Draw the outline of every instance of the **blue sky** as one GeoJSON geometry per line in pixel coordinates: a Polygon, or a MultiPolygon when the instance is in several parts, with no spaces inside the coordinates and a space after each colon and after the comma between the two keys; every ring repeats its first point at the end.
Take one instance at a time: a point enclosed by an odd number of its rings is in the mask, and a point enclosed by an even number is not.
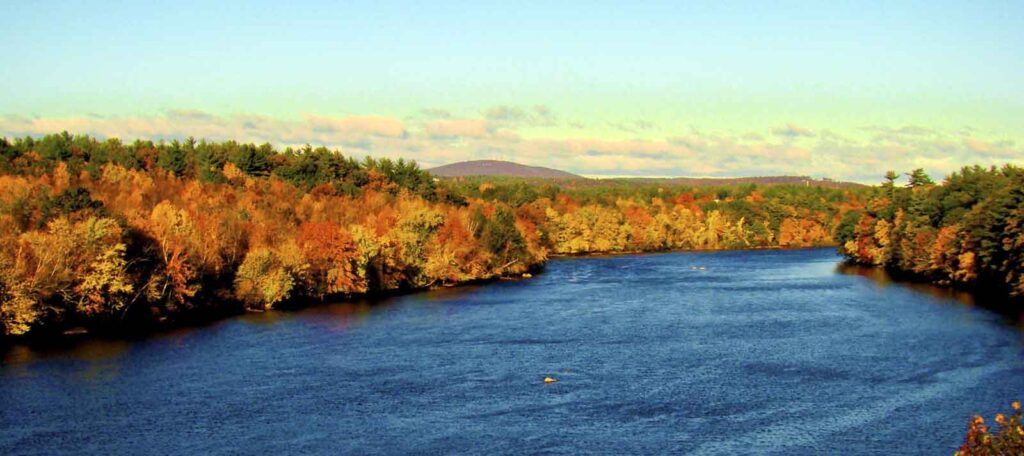
{"type": "Polygon", "coordinates": [[[887,166],[922,166],[938,175],[969,163],[1020,162],[1024,157],[1024,30],[1024,2],[924,2],[878,3],[646,2],[641,5],[605,2],[516,3],[306,2],[50,2],[4,3],[0,36],[0,135],[40,134],[54,128],[108,136],[176,137],[197,128],[202,135],[279,143],[323,142],[352,154],[406,156],[430,165],[459,159],[502,158],[599,175],[722,175],[795,173],[873,181],[887,166]]]}

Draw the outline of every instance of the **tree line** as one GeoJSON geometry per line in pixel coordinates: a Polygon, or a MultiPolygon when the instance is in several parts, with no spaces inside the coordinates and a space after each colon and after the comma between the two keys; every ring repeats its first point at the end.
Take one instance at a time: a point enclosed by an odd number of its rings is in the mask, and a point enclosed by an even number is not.
{"type": "Polygon", "coordinates": [[[632,182],[614,182],[598,186],[570,181],[547,181],[493,177],[468,177],[443,181],[449,192],[465,199],[505,204],[533,214],[544,245],[554,254],[576,254],[681,250],[703,250],[832,246],[834,230],[846,212],[861,209],[870,188],[831,188],[796,185],[767,185],[747,184],[710,187],[677,186],[632,182]]]}
{"type": "Polygon", "coordinates": [[[270,146],[227,142],[184,141],[123,143],[63,133],[35,139],[0,140],[0,299],[0,324],[3,335],[40,334],[76,327],[102,329],[147,328],[202,316],[289,305],[305,300],[435,286],[523,273],[542,265],[547,251],[518,227],[519,215],[509,206],[454,200],[412,161],[381,159],[356,160],[321,147],[279,151],[270,146]]]}
{"type": "Polygon", "coordinates": [[[967,166],[936,183],[920,169],[907,173],[907,184],[900,187],[897,173],[889,171],[864,208],[846,213],[837,230],[837,239],[842,253],[855,262],[874,266],[944,284],[957,285],[971,289],[994,291],[1019,298],[1024,296],[1024,169],[1011,165],[1000,167],[967,166]]]}
{"type": "MultiPolygon", "coordinates": [[[[797,185],[738,184],[711,188],[628,181],[600,185],[490,177],[435,179],[411,161],[367,158],[360,160],[323,147],[275,148],[270,145],[187,140],[123,142],[62,133],[36,138],[0,139],[0,280],[0,324],[5,335],[58,331],[73,327],[116,329],[170,324],[196,316],[279,307],[361,294],[439,286],[524,274],[542,267],[549,255],[756,248],[785,248],[840,245],[844,252],[871,252],[870,260],[907,261],[916,256],[891,252],[901,241],[889,237],[905,232],[912,209],[940,222],[952,208],[938,215],[922,195],[948,186],[915,181],[913,189],[894,186],[831,188],[797,185]],[[874,228],[881,225],[887,248],[880,250],[874,228]]],[[[973,260],[978,265],[1010,259],[989,259],[979,250],[973,260]]],[[[1003,238],[971,238],[969,242],[993,246],[1003,238]]],[[[969,228],[983,234],[989,227],[975,224],[969,228]]],[[[947,203],[964,199],[960,190],[947,203]]]]}

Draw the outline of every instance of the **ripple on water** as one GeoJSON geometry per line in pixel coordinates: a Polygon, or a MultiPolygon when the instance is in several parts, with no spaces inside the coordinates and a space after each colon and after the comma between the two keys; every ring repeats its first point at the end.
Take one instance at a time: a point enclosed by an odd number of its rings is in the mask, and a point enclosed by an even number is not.
{"type": "Polygon", "coordinates": [[[20,346],[6,351],[0,375],[0,454],[159,453],[449,454],[454,453],[521,454],[950,454],[959,443],[967,417],[976,412],[991,415],[1024,392],[1024,342],[1018,329],[981,310],[962,305],[955,297],[873,280],[871,274],[836,271],[837,256],[830,250],[666,254],[554,260],[534,279],[426,293],[371,302],[341,303],[288,313],[273,312],[138,341],[43,352],[20,346]]]}

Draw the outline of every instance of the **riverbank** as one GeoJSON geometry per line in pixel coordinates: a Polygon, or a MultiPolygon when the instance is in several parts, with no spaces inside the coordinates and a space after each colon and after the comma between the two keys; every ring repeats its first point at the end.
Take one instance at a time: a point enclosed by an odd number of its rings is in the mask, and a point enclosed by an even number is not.
{"type": "MultiPolygon", "coordinates": [[[[331,303],[364,301],[375,302],[398,296],[408,295],[441,288],[454,288],[489,284],[501,280],[527,280],[537,274],[541,274],[546,266],[546,262],[532,265],[523,272],[420,287],[408,287],[359,293],[342,293],[327,295],[319,299],[305,298],[292,298],[277,303],[273,309],[255,309],[247,306],[245,302],[224,294],[216,302],[196,303],[170,318],[155,320],[131,320],[89,328],[77,326],[42,328],[24,335],[0,337],[0,346],[7,344],[24,343],[40,346],[58,346],[92,338],[113,339],[140,339],[152,334],[184,328],[207,326],[222,320],[253,312],[281,311],[288,312],[331,303]]],[[[548,255],[548,259],[576,259],[639,255],[651,255],[681,253],[697,253],[773,251],[824,249],[833,246],[811,246],[807,247],[757,247],[738,249],[673,249],[669,250],[596,252],[548,255]]]]}
{"type": "Polygon", "coordinates": [[[1018,305],[1024,298],[1024,169],[1009,164],[1000,168],[966,167],[949,175],[939,183],[934,183],[924,175],[902,189],[889,182],[867,204],[865,208],[848,212],[837,227],[835,240],[842,245],[841,253],[853,262],[883,268],[892,274],[912,280],[924,280],[983,293],[1010,296],[1017,311],[1024,311],[1024,305],[1018,305]]]}
{"type": "MultiPolygon", "coordinates": [[[[271,309],[251,309],[242,301],[225,296],[215,305],[193,305],[190,310],[178,314],[172,319],[135,321],[131,324],[112,325],[90,328],[78,326],[38,331],[22,336],[0,337],[0,345],[25,344],[41,347],[57,347],[92,339],[137,339],[184,328],[198,328],[211,325],[219,321],[253,312],[289,312],[338,302],[377,302],[391,298],[419,293],[436,289],[486,285],[502,280],[526,280],[543,272],[546,266],[546,261],[532,266],[523,272],[420,287],[408,287],[362,293],[342,293],[324,296],[320,299],[302,298],[285,300],[271,309]]],[[[1024,322],[1024,313],[1021,302],[1004,293],[973,289],[962,284],[940,283],[920,275],[910,274],[871,265],[864,265],[848,259],[837,266],[838,272],[866,277],[883,286],[892,283],[909,286],[926,285],[918,290],[940,297],[952,297],[967,305],[978,306],[997,313],[1019,323],[1024,322]]],[[[834,246],[812,246],[808,247],[756,247],[741,249],[680,249],[649,251],[624,251],[550,254],[548,259],[577,259],[681,253],[704,253],[813,250],[834,248],[834,246]]]]}
{"type": "MultiPolygon", "coordinates": [[[[139,320],[133,325],[110,326],[95,328],[72,327],[32,333],[22,336],[0,338],[0,345],[25,344],[40,347],[57,347],[92,339],[138,339],[161,333],[187,328],[200,328],[248,313],[271,312],[294,312],[318,306],[347,302],[367,302],[371,304],[396,297],[411,295],[433,290],[485,285],[507,280],[528,280],[543,273],[547,266],[547,262],[532,266],[525,272],[415,288],[404,288],[362,293],[338,294],[326,296],[322,299],[292,299],[282,302],[273,309],[248,309],[242,301],[225,298],[217,306],[205,305],[194,306],[194,311],[181,313],[174,319],[144,322],[139,320]]],[[[960,287],[941,285],[910,275],[899,275],[881,268],[858,264],[848,260],[838,264],[837,269],[840,273],[859,275],[870,279],[883,286],[890,284],[928,286],[918,290],[939,297],[952,297],[967,305],[975,305],[987,309],[1024,323],[1024,315],[1016,311],[1015,304],[1008,304],[1008,296],[995,293],[985,293],[960,287]]],[[[833,248],[830,246],[793,248],[760,248],[738,249],[639,251],[629,252],[602,252],[567,254],[552,254],[547,258],[564,260],[610,258],[628,256],[664,255],[676,253],[707,253],[819,250],[833,248]]]]}
{"type": "MultiPolygon", "coordinates": [[[[276,311],[289,312],[339,302],[377,302],[395,297],[409,295],[437,289],[485,285],[504,280],[526,280],[544,272],[546,262],[533,266],[525,272],[414,288],[403,288],[370,292],[328,295],[320,299],[292,299],[282,302],[269,311],[247,308],[243,302],[225,297],[217,306],[203,305],[194,306],[197,310],[180,314],[176,318],[162,321],[137,322],[133,325],[112,326],[88,329],[78,326],[49,331],[41,331],[22,336],[0,337],[0,346],[25,343],[37,346],[58,346],[92,338],[109,339],[139,339],[154,334],[185,328],[204,327],[222,320],[254,312],[276,311]]],[[[939,297],[951,297],[967,305],[983,307],[1018,322],[1024,322],[1022,303],[1004,293],[978,290],[958,284],[938,283],[925,277],[846,260],[837,265],[838,272],[866,277],[883,286],[892,283],[909,286],[918,285],[928,286],[917,290],[939,297]]],[[[717,249],[597,252],[548,255],[548,259],[579,259],[681,253],[704,253],[813,250],[834,248],[834,246],[813,246],[809,247],[758,247],[743,249],[717,249]]]]}
{"type": "Polygon", "coordinates": [[[983,308],[1005,317],[1014,323],[1024,325],[1024,298],[1012,296],[1001,287],[980,287],[955,282],[951,283],[947,280],[938,280],[925,276],[868,264],[862,264],[847,259],[838,265],[837,270],[841,273],[861,276],[869,279],[881,286],[886,286],[893,284],[911,287],[918,291],[938,297],[955,299],[965,305],[983,308]]]}
{"type": "Polygon", "coordinates": [[[199,328],[211,325],[223,320],[253,313],[276,312],[291,312],[328,304],[348,302],[365,302],[374,303],[396,297],[410,295],[435,290],[485,285],[504,280],[526,280],[534,275],[543,273],[544,263],[531,267],[525,272],[413,288],[409,287],[374,291],[362,293],[351,293],[327,295],[320,299],[289,299],[281,302],[272,309],[254,309],[246,306],[243,301],[226,296],[215,305],[204,305],[194,304],[190,309],[177,314],[172,318],[157,320],[139,320],[129,324],[111,324],[90,328],[75,326],[60,328],[43,328],[23,335],[0,336],[0,348],[16,344],[26,344],[39,347],[58,347],[92,339],[123,340],[141,339],[156,334],[188,328],[199,328]]]}
{"type": "Polygon", "coordinates": [[[557,253],[552,253],[548,257],[552,259],[557,258],[591,258],[636,255],[681,253],[713,253],[718,252],[773,251],[808,250],[815,249],[836,249],[837,245],[814,245],[810,246],[780,247],[781,246],[754,246],[743,248],[698,249],[675,249],[653,250],[612,251],[600,252],[557,253]]]}
{"type": "Polygon", "coordinates": [[[255,313],[220,321],[200,330],[171,330],[143,340],[86,342],[70,350],[11,349],[0,367],[0,397],[5,397],[0,453],[146,453],[301,452],[315,454],[388,453],[580,453],[736,454],[747,452],[781,454],[952,454],[961,442],[965,421],[978,412],[990,417],[1021,392],[1021,332],[986,312],[895,286],[880,288],[861,278],[835,273],[836,253],[823,249],[622,256],[551,261],[534,279],[411,294],[375,304],[359,302],[318,305],[295,311],[255,313]],[[547,375],[560,381],[544,385],[547,375]]]}

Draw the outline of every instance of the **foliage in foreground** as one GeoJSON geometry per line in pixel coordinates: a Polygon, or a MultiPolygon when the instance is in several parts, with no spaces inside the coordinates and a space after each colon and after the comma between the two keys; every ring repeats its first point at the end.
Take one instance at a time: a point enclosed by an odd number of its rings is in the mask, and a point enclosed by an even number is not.
{"type": "Polygon", "coordinates": [[[983,417],[977,415],[969,422],[967,433],[963,444],[955,454],[957,456],[1009,456],[1024,455],[1024,430],[1022,426],[1021,403],[1016,401],[1011,404],[1013,411],[1012,415],[997,414],[994,419],[999,429],[994,431],[987,426],[983,417]]]}

